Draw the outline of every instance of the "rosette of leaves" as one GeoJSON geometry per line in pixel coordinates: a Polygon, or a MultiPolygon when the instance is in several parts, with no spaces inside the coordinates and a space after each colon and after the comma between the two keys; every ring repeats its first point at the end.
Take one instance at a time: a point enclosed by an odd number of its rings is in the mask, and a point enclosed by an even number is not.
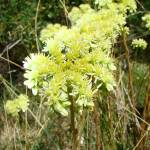
{"type": "Polygon", "coordinates": [[[60,25],[48,25],[41,33],[41,39],[45,46],[42,53],[36,54],[32,54],[24,60],[24,68],[26,69],[25,78],[26,78],[25,85],[32,89],[33,93],[43,95],[47,98],[47,105],[49,105],[51,109],[56,111],[60,113],[65,116],[67,116],[70,110],[72,104],[76,113],[80,112],[81,114],[84,109],[92,110],[94,105],[94,98],[93,98],[98,91],[112,91],[115,85],[115,81],[113,75],[113,71],[115,70],[115,66],[113,60],[109,56],[112,46],[121,32],[121,28],[125,25],[125,17],[124,13],[120,13],[119,9],[119,5],[114,4],[111,10],[105,8],[97,11],[91,8],[87,5],[82,5],[78,8],[73,8],[69,15],[72,24],[71,29],[60,25]],[[74,12],[79,12],[78,14],[74,12]]]}

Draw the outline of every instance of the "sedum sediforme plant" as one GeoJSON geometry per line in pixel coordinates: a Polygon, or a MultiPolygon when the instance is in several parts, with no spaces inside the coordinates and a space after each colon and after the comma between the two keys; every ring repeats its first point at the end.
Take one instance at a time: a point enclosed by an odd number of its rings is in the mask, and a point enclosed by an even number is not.
{"type": "MultiPolygon", "coordinates": [[[[114,2],[110,0],[109,3],[102,4],[97,1],[96,5],[100,5],[94,10],[89,5],[85,4],[78,7],[74,7],[68,15],[71,22],[71,27],[63,26],[59,24],[50,24],[42,30],[40,38],[44,46],[44,47],[41,53],[31,54],[24,60],[25,75],[26,81],[23,83],[30,89],[31,89],[34,95],[38,94],[44,97],[46,102],[45,104],[49,106],[50,110],[58,112],[64,116],[71,115],[71,124],[75,124],[71,128],[74,129],[77,118],[76,116],[82,115],[84,110],[93,110],[95,98],[100,90],[102,94],[107,91],[113,91],[115,86],[115,80],[113,74],[116,68],[114,64],[114,60],[110,57],[111,52],[114,45],[122,31],[126,23],[126,14],[129,10],[131,12],[136,10],[136,5],[134,0],[125,0],[114,2]]],[[[14,107],[18,111],[22,110],[22,107],[14,107]]],[[[76,146],[76,139],[73,145],[76,146]]],[[[25,106],[28,107],[27,103],[24,103],[25,106]]],[[[7,106],[10,106],[9,100],[7,106]]],[[[76,130],[74,133],[76,137],[76,130]]]]}
{"type": "MultiPolygon", "coordinates": [[[[116,3],[112,1],[106,6],[98,8],[95,10],[86,4],[78,7],[74,7],[68,15],[71,22],[71,27],[64,26],[56,24],[49,24],[46,28],[41,31],[41,36],[40,38],[44,46],[42,53],[32,54],[25,59],[24,63],[24,67],[26,71],[24,75],[26,79],[25,84],[28,88],[32,89],[34,95],[38,94],[45,97],[45,103],[49,106],[50,110],[58,112],[64,116],[70,116],[71,120],[72,145],[72,149],[77,149],[81,135],[78,137],[76,130],[78,121],[85,110],[92,111],[95,105],[94,101],[101,91],[101,95],[107,91],[113,91],[115,86],[115,80],[113,74],[116,68],[114,64],[114,60],[109,56],[111,52],[114,44],[121,33],[126,23],[126,12],[135,10],[136,6],[133,0],[132,1],[133,3],[124,0],[116,3]]],[[[81,131],[79,131],[80,135],[81,131]]]]}
{"type": "Polygon", "coordinates": [[[115,85],[115,81],[113,77],[113,71],[115,70],[115,66],[112,59],[109,56],[112,47],[114,42],[115,42],[121,31],[121,28],[125,25],[126,13],[127,9],[135,10],[136,6],[134,0],[131,4],[127,1],[123,0],[122,2],[115,3],[111,1],[108,6],[101,9],[96,10],[92,9],[89,5],[85,4],[78,7],[80,8],[74,7],[68,15],[71,21],[72,25],[70,28],[56,24],[49,24],[46,28],[41,31],[41,35],[40,39],[45,45],[42,53],[32,54],[25,59],[24,63],[24,67],[26,70],[25,76],[26,80],[25,83],[32,91],[34,95],[38,94],[46,96],[47,100],[47,105],[49,105],[51,109],[56,111],[60,113],[65,116],[67,116],[69,112],[72,101],[70,99],[74,100],[73,101],[76,112],[82,112],[85,107],[91,111],[94,105],[93,97],[96,92],[100,90],[105,90],[112,91],[115,85]]]}

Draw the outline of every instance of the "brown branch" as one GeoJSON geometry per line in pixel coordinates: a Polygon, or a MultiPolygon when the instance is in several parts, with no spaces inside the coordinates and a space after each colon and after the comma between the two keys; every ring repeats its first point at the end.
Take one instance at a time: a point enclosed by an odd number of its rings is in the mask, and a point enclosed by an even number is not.
{"type": "MultiPolygon", "coordinates": [[[[127,61],[128,69],[128,88],[129,96],[131,100],[131,108],[134,114],[135,113],[136,115],[136,103],[134,95],[133,81],[132,76],[132,71],[129,55],[129,50],[126,40],[126,34],[123,30],[123,43],[125,51],[125,56],[127,61]]],[[[139,134],[138,129],[136,125],[136,119],[138,118],[134,117],[131,123],[132,123],[133,127],[134,141],[133,140],[134,144],[135,145],[136,145],[138,140],[138,138],[137,140],[139,134]]]]}
{"type": "Polygon", "coordinates": [[[37,8],[36,9],[35,22],[35,32],[36,44],[38,52],[39,54],[40,50],[38,38],[37,27],[37,23],[38,15],[40,4],[40,2],[42,1],[38,0],[37,8]]]}
{"type": "Polygon", "coordinates": [[[134,95],[134,90],[133,86],[132,73],[131,65],[129,55],[129,51],[126,40],[126,35],[127,34],[123,33],[123,43],[125,51],[125,56],[127,61],[128,69],[128,90],[131,100],[133,106],[132,107],[135,112],[135,104],[136,106],[134,95]]]}
{"type": "Polygon", "coordinates": [[[20,69],[24,70],[25,69],[21,66],[12,61],[5,58],[1,56],[0,55],[0,59],[4,59],[3,60],[8,62],[20,68],[20,69]]]}

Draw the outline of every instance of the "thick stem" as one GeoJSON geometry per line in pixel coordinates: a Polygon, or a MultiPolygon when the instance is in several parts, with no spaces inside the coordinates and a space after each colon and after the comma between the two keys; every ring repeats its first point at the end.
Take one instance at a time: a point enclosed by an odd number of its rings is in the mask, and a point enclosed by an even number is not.
{"type": "Polygon", "coordinates": [[[71,145],[72,143],[71,148],[73,150],[79,150],[78,145],[78,135],[75,123],[75,108],[74,101],[74,97],[71,95],[70,94],[72,91],[72,87],[69,85],[67,86],[68,98],[71,104],[70,107],[70,115],[71,125],[70,123],[71,131],[71,145]]]}
{"type": "Polygon", "coordinates": [[[96,107],[97,103],[95,101],[95,105],[94,114],[93,113],[94,117],[95,128],[96,134],[96,149],[100,149],[98,150],[102,149],[102,146],[100,138],[101,137],[100,133],[100,129],[99,124],[100,124],[99,119],[99,112],[97,110],[97,105],[96,107]]]}
{"type": "Polygon", "coordinates": [[[114,131],[113,127],[113,123],[112,118],[113,120],[112,108],[112,104],[110,99],[108,99],[108,104],[107,102],[108,106],[108,115],[109,125],[110,139],[110,147],[112,150],[116,150],[115,140],[113,136],[113,129],[114,131]]]}

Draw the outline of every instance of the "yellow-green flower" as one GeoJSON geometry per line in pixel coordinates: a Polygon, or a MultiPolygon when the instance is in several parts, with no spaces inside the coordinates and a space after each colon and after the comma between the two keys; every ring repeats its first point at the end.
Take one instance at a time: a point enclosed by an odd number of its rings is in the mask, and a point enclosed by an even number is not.
{"type": "MultiPolygon", "coordinates": [[[[92,9],[89,5],[85,4],[78,7],[73,8],[72,10],[68,15],[71,21],[72,25],[70,28],[65,27],[57,24],[53,25],[51,24],[41,31],[41,41],[45,44],[44,48],[42,52],[46,54],[31,54],[31,56],[26,58],[24,65],[26,70],[25,75],[26,80],[25,83],[31,89],[35,95],[38,91],[42,95],[44,95],[47,99],[47,105],[60,113],[65,116],[69,115],[70,101],[69,99],[71,96],[74,101],[76,112],[81,112],[85,109],[92,110],[94,105],[93,97],[96,92],[105,88],[108,91],[112,91],[115,85],[115,81],[113,75],[113,71],[116,69],[113,61],[110,56],[111,49],[120,34],[122,29],[126,23],[126,10],[129,10],[130,5],[128,0],[123,0],[120,2],[114,2],[111,0],[106,1],[110,3],[105,7],[101,7],[101,9],[97,10],[92,9]],[[123,12],[121,10],[123,6],[123,12]]],[[[131,0],[131,5],[134,4],[135,0],[131,0]]]]}
{"type": "Polygon", "coordinates": [[[16,99],[12,100],[8,100],[6,103],[5,107],[7,112],[8,113],[14,116],[17,116],[20,111],[24,112],[28,109],[29,103],[28,97],[25,95],[21,95],[23,94],[19,95],[16,99]]]}
{"type": "Polygon", "coordinates": [[[132,46],[134,49],[138,49],[139,48],[143,50],[146,49],[147,45],[147,42],[143,39],[134,39],[132,42],[132,46]]]}
{"type": "Polygon", "coordinates": [[[147,14],[143,16],[142,19],[146,24],[146,26],[150,31],[150,14],[147,14]]]}

